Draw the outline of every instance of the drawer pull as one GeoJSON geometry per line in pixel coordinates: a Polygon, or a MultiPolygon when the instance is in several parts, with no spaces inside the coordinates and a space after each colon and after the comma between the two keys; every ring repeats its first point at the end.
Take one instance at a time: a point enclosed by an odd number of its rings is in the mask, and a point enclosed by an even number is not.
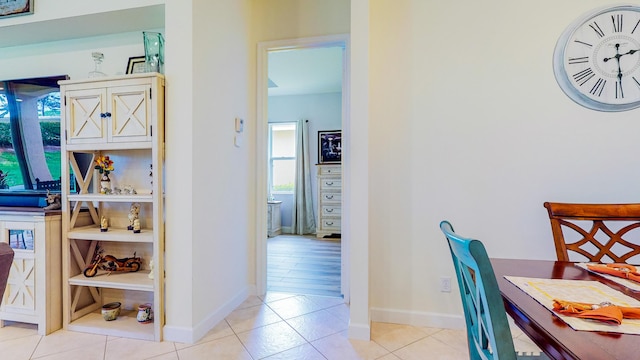
{"type": "Polygon", "coordinates": [[[326,182],[324,183],[328,186],[331,186],[335,183],[331,182],[326,182]]]}
{"type": "Polygon", "coordinates": [[[331,222],[325,222],[325,225],[327,226],[331,226],[335,223],[331,222]]]}
{"type": "Polygon", "coordinates": [[[334,198],[334,196],[332,195],[327,195],[324,197],[328,200],[330,200],[334,198]]]}
{"type": "Polygon", "coordinates": [[[333,212],[334,209],[325,209],[325,213],[326,212],[330,213],[333,212]]]}

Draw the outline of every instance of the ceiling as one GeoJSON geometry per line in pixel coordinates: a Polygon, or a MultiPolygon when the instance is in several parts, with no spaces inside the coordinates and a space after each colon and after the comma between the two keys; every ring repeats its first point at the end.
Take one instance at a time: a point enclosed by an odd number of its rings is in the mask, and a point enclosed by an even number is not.
{"type": "Polygon", "coordinates": [[[296,95],[341,92],[342,88],[343,56],[344,49],[340,47],[328,47],[326,48],[313,48],[275,51],[269,52],[268,65],[268,73],[270,84],[268,92],[269,96],[296,95]],[[277,87],[271,87],[272,82],[277,87]]]}
{"type": "Polygon", "coordinates": [[[32,22],[0,27],[0,48],[22,45],[27,45],[46,42],[72,39],[95,36],[106,35],[114,33],[139,31],[164,27],[164,5],[152,5],[115,11],[32,22]]]}

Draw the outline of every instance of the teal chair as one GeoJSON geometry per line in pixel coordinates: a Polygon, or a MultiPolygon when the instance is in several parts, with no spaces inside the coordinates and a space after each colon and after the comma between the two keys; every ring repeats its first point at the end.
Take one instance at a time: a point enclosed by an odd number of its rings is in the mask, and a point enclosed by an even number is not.
{"type": "Polygon", "coordinates": [[[513,340],[506,313],[492,266],[483,244],[477,240],[465,238],[456,234],[448,221],[442,221],[439,226],[447,239],[452,257],[462,300],[465,318],[470,359],[475,360],[504,360],[527,359],[548,359],[545,354],[535,355],[518,355],[515,350],[513,340]]]}

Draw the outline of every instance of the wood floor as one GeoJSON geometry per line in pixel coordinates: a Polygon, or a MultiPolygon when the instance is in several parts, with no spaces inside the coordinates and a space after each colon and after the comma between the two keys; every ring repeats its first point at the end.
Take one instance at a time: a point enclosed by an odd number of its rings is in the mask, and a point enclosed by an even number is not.
{"type": "Polygon", "coordinates": [[[267,290],[277,292],[340,297],[341,267],[341,244],[340,239],[319,239],[310,236],[281,235],[267,239],[267,290]]]}

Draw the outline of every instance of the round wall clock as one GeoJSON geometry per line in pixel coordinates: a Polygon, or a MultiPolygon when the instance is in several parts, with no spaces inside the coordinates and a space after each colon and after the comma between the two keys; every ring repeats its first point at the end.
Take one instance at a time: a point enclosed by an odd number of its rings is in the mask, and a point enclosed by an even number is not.
{"type": "Polygon", "coordinates": [[[578,18],[563,32],[558,41],[553,55],[553,66],[556,79],[562,90],[575,102],[590,109],[602,111],[623,111],[632,109],[640,106],[640,6],[620,5],[592,11],[578,18]]]}

